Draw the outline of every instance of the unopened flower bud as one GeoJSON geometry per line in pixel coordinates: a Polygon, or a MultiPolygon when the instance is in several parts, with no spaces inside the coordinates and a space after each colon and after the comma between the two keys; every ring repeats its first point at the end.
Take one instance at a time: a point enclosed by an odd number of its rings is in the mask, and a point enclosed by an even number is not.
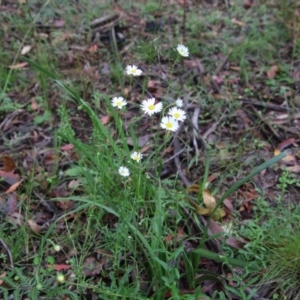
{"type": "Polygon", "coordinates": [[[56,280],[59,284],[60,282],[60,284],[65,282],[65,276],[63,274],[59,273],[58,275],[57,273],[56,280]]]}
{"type": "Polygon", "coordinates": [[[54,245],[53,247],[56,252],[59,252],[61,250],[61,246],[59,245],[54,245]]]}

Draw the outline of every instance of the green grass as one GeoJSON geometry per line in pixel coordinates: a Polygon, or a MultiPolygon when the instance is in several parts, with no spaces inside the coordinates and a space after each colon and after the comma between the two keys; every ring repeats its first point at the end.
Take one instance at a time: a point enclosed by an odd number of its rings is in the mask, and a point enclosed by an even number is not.
{"type": "MultiPolygon", "coordinates": [[[[236,120],[242,105],[240,97],[264,100],[264,87],[270,88],[271,95],[290,101],[285,92],[294,88],[290,72],[299,47],[295,44],[293,49],[294,57],[290,58],[284,45],[291,42],[287,28],[280,25],[273,10],[266,3],[244,10],[241,1],[213,8],[204,4],[200,9],[187,11],[185,43],[191,52],[191,60],[200,59],[205,71],[199,78],[192,71],[185,79],[178,80],[191,67],[183,65],[176,51],[176,45],[182,41],[182,6],[174,9],[163,2],[146,1],[143,5],[134,3],[120,4],[126,12],[142,16],[147,21],[153,21],[149,14],[162,13],[161,21],[164,29],[153,36],[139,39],[121,55],[122,46],[112,49],[119,51],[118,55],[101,45],[89,62],[100,74],[99,82],[82,73],[84,66],[78,53],[72,53],[72,63],[68,61],[67,51],[70,44],[89,45],[89,32],[86,38],[77,31],[92,20],[114,11],[107,3],[94,6],[89,0],[81,3],[63,3],[48,0],[40,11],[35,9],[37,1],[30,1],[28,5],[20,6],[21,19],[10,13],[4,17],[8,25],[7,34],[11,36],[11,47],[2,49],[0,53],[1,118],[21,107],[33,115],[33,124],[54,132],[52,147],[55,159],[52,168],[48,169],[43,166],[43,157],[37,154],[30,169],[20,166],[24,182],[18,193],[18,215],[6,217],[0,214],[0,235],[12,255],[14,268],[0,271],[6,274],[0,287],[5,298],[58,299],[63,295],[73,299],[84,299],[92,294],[97,299],[206,299],[228,299],[232,294],[242,299],[251,299],[257,290],[266,292],[273,299],[293,299],[297,294],[299,267],[297,263],[299,250],[298,233],[289,238],[299,221],[299,207],[295,204],[286,205],[285,201],[293,190],[295,197],[299,196],[297,179],[287,172],[280,172],[275,202],[268,201],[261,190],[252,204],[254,213],[250,220],[241,219],[238,190],[243,183],[251,181],[263,170],[272,168],[269,156],[259,157],[258,152],[274,141],[255,136],[253,132],[262,128],[261,122],[249,108],[248,112],[252,119],[247,130],[236,132],[236,120]],[[165,159],[169,157],[163,150],[172,145],[173,135],[165,133],[156,121],[147,120],[137,109],[140,100],[147,98],[147,84],[150,79],[157,80],[162,101],[166,107],[170,103],[168,99],[187,98],[189,103],[201,106],[199,124],[201,133],[225,115],[207,142],[207,155],[195,155],[191,148],[191,128],[184,127],[182,139],[187,150],[182,157],[182,164],[190,178],[202,188],[210,175],[219,173],[218,179],[209,186],[219,205],[228,197],[234,204],[232,236],[248,238],[248,242],[243,249],[234,249],[223,242],[225,233],[218,235],[224,256],[207,248],[212,238],[189,202],[187,193],[176,174],[165,180],[159,178],[165,159]],[[71,40],[61,40],[51,44],[41,38],[35,25],[37,21],[49,22],[55,17],[63,17],[66,27],[54,29],[51,39],[62,37],[67,31],[71,40]],[[156,134],[146,146],[150,147],[139,164],[131,160],[130,152],[141,150],[138,141],[148,121],[148,134],[156,134]],[[111,106],[112,96],[127,97],[134,112],[133,117],[124,109],[120,111],[111,106]],[[26,57],[30,59],[28,67],[10,71],[8,66],[22,61],[20,53],[26,44],[35,45],[26,57]],[[146,77],[129,79],[123,72],[126,65],[133,63],[142,67],[146,77]],[[31,109],[28,97],[20,97],[22,90],[27,90],[32,83],[38,83],[34,96],[39,106],[37,111],[31,109]],[[48,221],[46,201],[61,213],[45,225],[43,220],[37,221],[37,215],[44,214],[48,221]],[[208,86],[213,74],[223,77],[223,86],[214,94],[208,86]],[[206,280],[215,282],[215,290],[210,298],[202,289],[206,280]],[[266,72],[275,63],[281,69],[274,79],[267,79],[266,72]],[[121,177],[117,171],[121,165],[130,168],[130,177],[121,177]],[[69,143],[73,143],[75,159],[60,147],[69,143]],[[228,54],[228,60],[219,73],[215,74],[221,59],[228,54]],[[222,273],[206,267],[208,262],[227,272],[222,273]],[[239,27],[231,22],[233,18],[245,23],[246,27],[239,27]],[[101,123],[102,116],[108,116],[112,119],[106,126],[101,123]],[[68,269],[57,271],[54,266],[69,265],[68,269]],[[239,67],[238,71],[230,71],[229,65],[239,67]],[[100,72],[109,69],[109,76],[100,72]],[[59,252],[55,250],[55,244],[60,246],[59,252]],[[62,273],[65,280],[57,280],[62,273]],[[172,36],[165,28],[172,29],[172,36]],[[18,32],[21,39],[12,34],[18,32]],[[61,158],[65,167],[59,164],[61,158]]],[[[9,267],[10,259],[7,251],[1,251],[0,260],[9,267]]],[[[13,153],[13,147],[8,139],[5,146],[13,153]]],[[[131,26],[131,20],[124,18],[124,26],[131,26]]]]}

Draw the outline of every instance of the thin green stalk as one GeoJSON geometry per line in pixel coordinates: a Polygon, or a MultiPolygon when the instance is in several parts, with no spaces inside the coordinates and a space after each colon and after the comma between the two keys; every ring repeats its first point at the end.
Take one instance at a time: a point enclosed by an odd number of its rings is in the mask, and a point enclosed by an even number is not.
{"type": "Polygon", "coordinates": [[[246,182],[250,180],[255,176],[272,165],[276,163],[285,157],[288,154],[285,152],[283,152],[278,155],[273,157],[262,164],[254,168],[252,172],[247,176],[234,184],[225,192],[219,200],[218,203],[217,207],[232,193],[235,191],[242,185],[246,182]]]}

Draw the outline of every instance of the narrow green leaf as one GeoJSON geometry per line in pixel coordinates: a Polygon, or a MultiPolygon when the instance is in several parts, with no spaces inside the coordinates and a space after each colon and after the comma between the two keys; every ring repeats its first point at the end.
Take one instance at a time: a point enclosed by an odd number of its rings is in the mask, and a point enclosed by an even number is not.
{"type": "Polygon", "coordinates": [[[217,202],[221,204],[231,193],[235,191],[242,185],[246,182],[250,180],[255,176],[265,169],[276,163],[286,156],[287,155],[286,152],[282,152],[282,153],[268,160],[259,166],[254,168],[252,172],[247,176],[234,184],[225,192],[219,200],[220,201],[217,202]]]}
{"type": "Polygon", "coordinates": [[[201,254],[200,255],[220,263],[226,263],[230,265],[238,267],[247,268],[250,270],[256,271],[260,269],[256,263],[250,263],[237,259],[232,258],[217,254],[208,250],[202,249],[203,248],[199,248],[194,250],[192,251],[199,254],[201,254]]]}
{"type": "Polygon", "coordinates": [[[56,76],[52,73],[35,62],[25,57],[21,57],[22,61],[23,60],[33,67],[45,74],[51,78],[55,80],[56,80],[56,76]]]}
{"type": "Polygon", "coordinates": [[[58,198],[54,198],[50,200],[55,201],[61,201],[61,202],[70,200],[82,202],[86,203],[92,206],[96,206],[101,208],[110,213],[116,216],[117,217],[119,217],[119,215],[116,211],[111,208],[96,202],[90,199],[84,198],[85,197],[80,197],[72,196],[74,197],[58,198]]]}

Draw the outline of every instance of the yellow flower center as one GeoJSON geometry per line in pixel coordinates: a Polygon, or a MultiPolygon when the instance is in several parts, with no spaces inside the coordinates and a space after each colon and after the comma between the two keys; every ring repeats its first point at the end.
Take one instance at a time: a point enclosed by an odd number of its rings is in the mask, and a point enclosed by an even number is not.
{"type": "Polygon", "coordinates": [[[176,119],[180,118],[180,113],[179,112],[175,112],[174,115],[175,120],[176,119]]]}
{"type": "Polygon", "coordinates": [[[148,107],[148,109],[152,111],[153,110],[155,110],[155,105],[154,104],[150,104],[148,107]]]}
{"type": "Polygon", "coordinates": [[[172,122],[167,122],[166,124],[166,128],[171,129],[173,128],[173,126],[172,122]]]}

